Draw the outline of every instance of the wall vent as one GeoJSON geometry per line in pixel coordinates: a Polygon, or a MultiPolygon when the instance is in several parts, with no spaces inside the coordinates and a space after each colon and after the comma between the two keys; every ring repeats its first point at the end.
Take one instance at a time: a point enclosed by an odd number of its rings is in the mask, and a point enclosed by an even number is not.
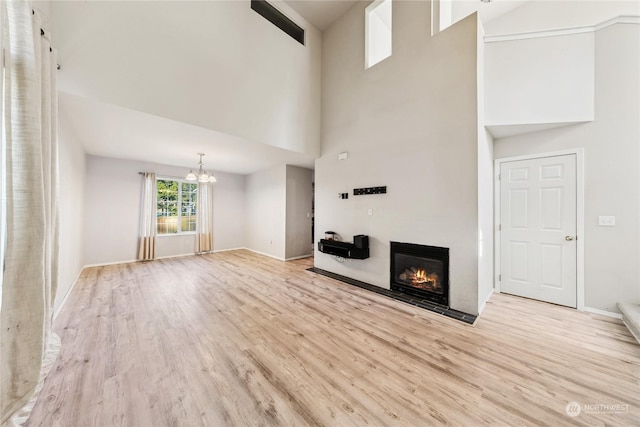
{"type": "Polygon", "coordinates": [[[251,8],[259,14],[279,28],[287,34],[303,45],[305,44],[304,29],[302,28],[265,0],[251,0],[251,8]]]}

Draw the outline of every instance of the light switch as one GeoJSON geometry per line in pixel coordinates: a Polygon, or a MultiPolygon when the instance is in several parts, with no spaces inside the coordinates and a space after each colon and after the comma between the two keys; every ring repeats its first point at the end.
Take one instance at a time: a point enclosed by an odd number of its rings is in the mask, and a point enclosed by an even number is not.
{"type": "Polygon", "coordinates": [[[369,216],[372,216],[373,214],[373,209],[371,208],[369,208],[367,212],[369,216]]]}
{"type": "Polygon", "coordinates": [[[603,226],[615,226],[615,216],[599,216],[598,219],[598,225],[603,226]]]}

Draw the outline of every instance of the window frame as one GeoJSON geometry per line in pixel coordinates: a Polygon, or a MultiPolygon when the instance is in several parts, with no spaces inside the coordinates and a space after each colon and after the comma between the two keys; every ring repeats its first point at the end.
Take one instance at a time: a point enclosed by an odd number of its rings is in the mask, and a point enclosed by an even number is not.
{"type": "Polygon", "coordinates": [[[393,52],[393,0],[375,0],[365,8],[365,56],[365,71],[380,63],[392,56],[393,52]],[[384,57],[375,61],[377,62],[372,62],[373,60],[370,56],[372,32],[370,21],[371,17],[375,12],[378,7],[383,6],[381,5],[387,1],[389,1],[390,12],[390,25],[389,32],[390,42],[389,53],[384,57]]]}
{"type": "MultiPolygon", "coordinates": [[[[158,225],[156,221],[156,236],[159,237],[182,236],[187,235],[193,235],[197,234],[197,207],[198,199],[196,198],[194,215],[196,218],[196,230],[192,231],[182,231],[182,207],[183,203],[182,194],[182,184],[196,184],[196,192],[199,184],[198,182],[189,181],[183,178],[170,177],[164,176],[158,176],[156,179],[156,205],[157,207],[158,193],[157,181],[172,181],[177,182],[178,193],[177,198],[177,229],[176,233],[158,233],[158,225]]],[[[156,218],[160,218],[157,215],[156,218]]]]}

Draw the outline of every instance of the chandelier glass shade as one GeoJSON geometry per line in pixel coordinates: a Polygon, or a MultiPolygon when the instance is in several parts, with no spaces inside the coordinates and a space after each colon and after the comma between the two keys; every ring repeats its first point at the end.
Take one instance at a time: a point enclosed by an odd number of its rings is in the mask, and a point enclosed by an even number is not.
{"type": "Polygon", "coordinates": [[[185,180],[190,181],[196,181],[204,183],[208,182],[212,182],[212,183],[217,181],[213,173],[209,175],[207,171],[203,169],[203,164],[202,157],[206,154],[202,153],[198,153],[199,157],[200,156],[198,164],[199,168],[197,174],[190,170],[188,174],[186,175],[185,180]]]}

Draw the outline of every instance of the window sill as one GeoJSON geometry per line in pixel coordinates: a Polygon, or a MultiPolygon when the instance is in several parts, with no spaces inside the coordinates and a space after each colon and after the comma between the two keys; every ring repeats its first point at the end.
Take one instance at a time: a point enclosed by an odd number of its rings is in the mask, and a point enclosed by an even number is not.
{"type": "Polygon", "coordinates": [[[187,232],[183,233],[167,234],[157,234],[156,237],[162,237],[162,238],[166,237],[170,237],[189,236],[194,236],[198,233],[194,232],[187,232]]]}

